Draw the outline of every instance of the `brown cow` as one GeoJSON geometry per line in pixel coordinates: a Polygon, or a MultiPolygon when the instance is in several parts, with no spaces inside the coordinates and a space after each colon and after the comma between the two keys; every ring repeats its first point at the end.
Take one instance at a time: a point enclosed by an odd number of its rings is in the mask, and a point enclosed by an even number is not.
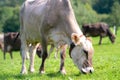
{"type": "Polygon", "coordinates": [[[108,24],[101,22],[93,24],[85,24],[82,26],[82,30],[84,34],[84,35],[88,36],[97,37],[95,36],[100,36],[99,45],[101,44],[102,40],[102,38],[108,36],[112,43],[116,42],[115,41],[115,35],[110,31],[109,26],[108,24]]]}
{"type": "Polygon", "coordinates": [[[4,59],[6,59],[5,54],[6,56],[6,52],[10,53],[11,60],[12,59],[13,59],[12,51],[20,51],[21,42],[19,37],[18,39],[17,37],[17,39],[14,44],[14,40],[16,36],[18,33],[16,32],[7,32],[9,33],[4,33],[4,46],[3,51],[4,55],[4,59]]]}
{"type": "MultiPolygon", "coordinates": [[[[4,33],[4,36],[3,37],[4,39],[3,39],[3,46],[2,46],[2,50],[4,55],[3,57],[4,57],[4,59],[6,59],[6,53],[8,52],[8,53],[10,53],[10,57],[11,57],[11,59],[13,59],[13,54],[12,53],[13,51],[20,51],[21,41],[19,36],[17,37],[18,34],[18,32],[8,32],[8,33],[4,33]],[[17,37],[17,38],[16,38],[17,37]]],[[[26,59],[29,59],[29,55],[27,54],[26,59]]]]}

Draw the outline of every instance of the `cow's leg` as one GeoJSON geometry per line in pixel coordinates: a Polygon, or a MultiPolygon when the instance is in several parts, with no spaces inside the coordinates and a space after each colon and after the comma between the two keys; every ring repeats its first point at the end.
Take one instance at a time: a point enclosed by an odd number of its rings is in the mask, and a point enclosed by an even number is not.
{"type": "Polygon", "coordinates": [[[21,52],[20,50],[22,57],[22,63],[21,74],[27,74],[26,65],[25,66],[26,54],[27,50],[28,52],[27,48],[26,41],[23,37],[22,35],[21,44],[21,52]]]}
{"type": "Polygon", "coordinates": [[[6,58],[6,54],[5,49],[3,53],[4,55],[4,61],[6,58]]]}
{"type": "Polygon", "coordinates": [[[47,52],[47,46],[45,40],[41,40],[43,41],[42,44],[43,53],[41,54],[43,54],[42,57],[42,62],[39,70],[41,74],[42,73],[45,73],[44,68],[45,61],[48,55],[47,52]]]}
{"type": "MultiPolygon", "coordinates": [[[[29,52],[27,50],[26,55],[26,60],[29,60],[29,52]]],[[[20,55],[22,58],[22,52],[20,50],[20,55]]]]}
{"type": "Polygon", "coordinates": [[[26,65],[25,64],[26,56],[26,52],[27,50],[25,49],[27,48],[22,45],[21,48],[22,52],[21,50],[22,58],[22,66],[21,73],[23,74],[27,74],[26,65]]]}
{"type": "MultiPolygon", "coordinates": [[[[52,53],[54,49],[54,45],[51,45],[50,49],[48,53],[48,59],[51,53],[52,53]]],[[[58,47],[55,52],[55,56],[54,54],[55,59],[57,59],[58,49],[58,47]]]]}
{"type": "Polygon", "coordinates": [[[48,58],[49,58],[51,53],[52,53],[54,49],[54,45],[51,45],[50,49],[48,53],[48,58]]]}
{"type": "Polygon", "coordinates": [[[13,58],[12,51],[10,51],[10,56],[12,60],[13,58]]]}
{"type": "Polygon", "coordinates": [[[58,53],[59,49],[57,48],[56,48],[54,57],[55,57],[56,60],[58,56],[58,53]]]}
{"type": "Polygon", "coordinates": [[[4,42],[3,53],[3,57],[5,61],[6,57],[6,53],[7,49],[6,48],[7,46],[5,44],[5,40],[4,42]]]}
{"type": "Polygon", "coordinates": [[[60,71],[62,74],[66,74],[66,71],[64,67],[64,62],[66,55],[66,50],[67,46],[65,45],[61,47],[60,54],[61,62],[60,67],[60,71]]]}
{"type": "Polygon", "coordinates": [[[22,66],[21,73],[23,74],[27,74],[26,65],[25,66],[26,56],[26,50],[27,52],[26,46],[25,48],[23,44],[21,47],[22,52],[21,50],[22,58],[22,66]]]}
{"type": "Polygon", "coordinates": [[[29,52],[30,50],[30,61],[29,70],[30,72],[34,72],[35,71],[34,66],[34,59],[36,51],[36,50],[35,46],[30,46],[29,50],[30,48],[29,52]]]}
{"type": "Polygon", "coordinates": [[[102,40],[102,36],[100,36],[99,45],[101,45],[102,40]]]}
{"type": "Polygon", "coordinates": [[[26,60],[29,60],[29,56],[30,58],[29,53],[27,50],[26,55],[26,60]]]}

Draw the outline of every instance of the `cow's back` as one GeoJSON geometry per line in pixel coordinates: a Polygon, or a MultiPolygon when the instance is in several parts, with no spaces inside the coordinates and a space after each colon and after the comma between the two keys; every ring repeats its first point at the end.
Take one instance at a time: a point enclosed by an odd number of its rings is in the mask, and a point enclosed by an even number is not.
{"type": "Polygon", "coordinates": [[[86,36],[90,36],[94,37],[98,36],[102,34],[104,35],[104,34],[108,28],[108,25],[106,23],[98,22],[100,23],[90,24],[84,24],[82,27],[83,32],[86,36]]]}

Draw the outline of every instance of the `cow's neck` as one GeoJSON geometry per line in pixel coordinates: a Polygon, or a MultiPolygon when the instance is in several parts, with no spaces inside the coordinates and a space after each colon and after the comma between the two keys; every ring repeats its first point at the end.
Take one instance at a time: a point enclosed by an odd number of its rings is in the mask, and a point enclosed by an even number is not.
{"type": "Polygon", "coordinates": [[[69,37],[71,38],[71,34],[74,33],[76,33],[80,35],[83,35],[82,31],[81,31],[79,26],[76,20],[75,16],[73,12],[73,10],[70,10],[72,11],[68,14],[70,15],[67,15],[64,21],[67,21],[65,23],[66,27],[66,31],[69,37]]]}
{"type": "Polygon", "coordinates": [[[75,15],[70,2],[69,0],[64,1],[64,0],[62,1],[67,4],[66,5],[64,4],[62,5],[67,7],[63,9],[58,10],[60,11],[59,12],[62,18],[62,21],[65,21],[63,23],[64,25],[68,36],[69,36],[70,38],[72,33],[76,33],[80,35],[83,35],[82,31],[80,29],[75,17],[75,15]]]}
{"type": "Polygon", "coordinates": [[[57,15],[53,15],[49,13],[49,15],[54,16],[48,20],[49,19],[46,19],[50,22],[56,22],[54,23],[49,23],[55,27],[49,31],[51,32],[48,34],[51,42],[54,42],[56,44],[66,43],[70,45],[72,41],[71,38],[72,33],[76,33],[80,35],[83,35],[82,31],[80,29],[75,17],[71,4],[69,0],[60,0],[61,1],[63,2],[58,2],[60,4],[57,4],[57,1],[60,1],[58,0],[56,0],[56,5],[55,4],[56,8],[55,6],[56,9],[51,8],[53,9],[49,11],[54,11],[55,14],[55,11],[57,15]],[[52,18],[53,20],[53,21],[51,20],[52,18]]]}

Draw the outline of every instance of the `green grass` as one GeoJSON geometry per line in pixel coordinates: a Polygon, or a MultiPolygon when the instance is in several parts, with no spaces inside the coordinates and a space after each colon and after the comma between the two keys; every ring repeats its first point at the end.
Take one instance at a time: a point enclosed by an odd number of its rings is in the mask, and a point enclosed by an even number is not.
{"type": "MultiPolygon", "coordinates": [[[[67,53],[65,62],[65,66],[67,73],[66,75],[61,75],[63,74],[58,73],[60,63],[60,59],[59,58],[57,59],[54,58],[54,54],[53,52],[49,59],[47,59],[45,65],[45,69],[46,73],[44,74],[39,74],[39,67],[41,63],[41,59],[39,59],[36,55],[35,58],[35,73],[29,73],[25,75],[21,75],[20,73],[21,67],[21,58],[19,52],[13,52],[13,56],[14,58],[15,59],[11,60],[9,54],[6,55],[6,60],[3,60],[3,55],[1,51],[0,52],[0,80],[120,80],[120,67],[119,69],[120,63],[120,30],[116,38],[116,42],[115,44],[111,44],[110,40],[107,38],[109,37],[103,38],[103,42],[100,46],[98,45],[99,37],[97,38],[93,38],[93,44],[95,51],[93,59],[93,65],[95,70],[93,74],[81,74],[77,68],[73,63],[71,59],[70,59],[68,55],[68,50],[67,53]]],[[[29,60],[27,60],[26,62],[27,70],[29,66],[29,60]]]]}

